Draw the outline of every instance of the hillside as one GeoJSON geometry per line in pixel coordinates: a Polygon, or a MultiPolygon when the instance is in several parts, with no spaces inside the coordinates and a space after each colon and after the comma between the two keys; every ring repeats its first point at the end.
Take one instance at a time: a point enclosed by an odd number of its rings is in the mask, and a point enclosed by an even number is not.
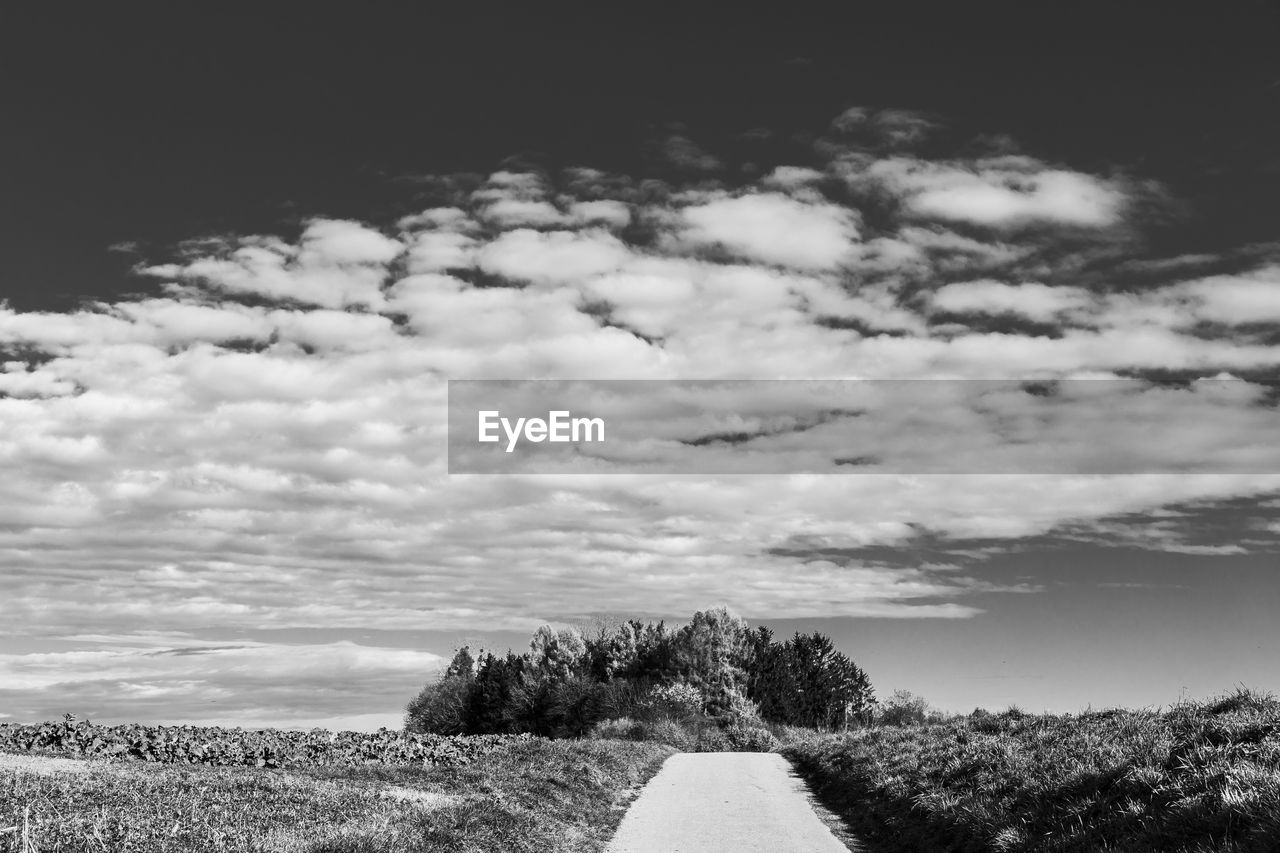
{"type": "Polygon", "coordinates": [[[1239,689],[1235,694],[1204,702],[1186,702],[1165,712],[1113,710],[1070,716],[1027,715],[1017,711],[963,717],[946,722],[902,727],[876,727],[851,733],[800,738],[784,750],[828,804],[884,851],[1103,851],[1186,853],[1205,851],[1264,853],[1280,849],[1280,700],[1239,689]]]}

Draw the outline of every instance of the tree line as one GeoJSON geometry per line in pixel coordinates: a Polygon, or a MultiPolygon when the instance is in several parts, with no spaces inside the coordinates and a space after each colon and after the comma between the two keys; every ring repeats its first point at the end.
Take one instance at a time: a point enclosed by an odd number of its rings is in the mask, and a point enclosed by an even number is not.
{"type": "Polygon", "coordinates": [[[842,728],[867,719],[875,699],[868,676],[821,633],[800,634],[779,642],[766,626],[749,627],[745,620],[722,607],[697,612],[688,623],[678,626],[633,620],[586,634],[576,628],[555,629],[545,624],[533,633],[527,652],[501,655],[459,648],[445,671],[407,705],[406,729],[443,734],[529,733],[554,737],[581,737],[600,722],[652,713],[659,705],[676,715],[694,713],[724,725],[768,722],[828,729],[842,728]]]}

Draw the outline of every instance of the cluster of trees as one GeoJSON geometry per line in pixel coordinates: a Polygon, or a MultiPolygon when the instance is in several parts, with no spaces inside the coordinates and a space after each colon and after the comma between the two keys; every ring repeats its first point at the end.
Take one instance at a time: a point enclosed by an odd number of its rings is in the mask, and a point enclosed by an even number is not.
{"type": "Polygon", "coordinates": [[[530,733],[558,737],[582,736],[600,721],[633,716],[676,695],[691,695],[699,713],[721,722],[748,719],[832,729],[867,719],[875,699],[867,675],[821,634],[798,634],[780,643],[766,627],[753,627],[723,607],[697,612],[687,624],[677,627],[634,620],[585,636],[579,629],[538,628],[525,653],[473,655],[467,646],[458,650],[445,672],[409,703],[405,726],[410,730],[443,734],[530,733]]]}

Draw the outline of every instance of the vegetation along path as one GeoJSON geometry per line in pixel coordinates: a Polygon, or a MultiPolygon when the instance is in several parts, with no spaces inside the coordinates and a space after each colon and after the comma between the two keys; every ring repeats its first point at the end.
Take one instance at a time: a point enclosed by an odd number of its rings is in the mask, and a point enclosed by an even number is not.
{"type": "Polygon", "coordinates": [[[668,759],[658,774],[643,789],[625,817],[610,846],[609,853],[710,853],[717,850],[743,853],[847,853],[850,848],[838,840],[818,816],[809,801],[806,788],[785,759],[775,753],[708,753],[681,753],[668,759]]]}

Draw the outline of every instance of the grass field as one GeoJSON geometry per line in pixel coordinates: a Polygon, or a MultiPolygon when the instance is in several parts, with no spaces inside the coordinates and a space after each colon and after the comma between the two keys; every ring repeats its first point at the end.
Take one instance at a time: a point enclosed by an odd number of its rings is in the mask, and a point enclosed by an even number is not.
{"type": "Polygon", "coordinates": [[[784,750],[829,806],[843,815],[853,829],[869,840],[873,851],[1123,851],[1127,853],[1213,851],[1272,853],[1280,849],[1280,700],[1242,690],[1207,702],[1187,702],[1163,712],[1114,710],[1071,716],[1026,715],[1015,711],[905,727],[875,727],[847,734],[797,737],[784,750]]]}
{"type": "Polygon", "coordinates": [[[552,741],[533,739],[516,742],[461,766],[400,766],[372,763],[363,766],[274,769],[177,765],[106,759],[21,758],[0,764],[0,851],[18,853],[69,851],[296,851],[300,853],[410,853],[425,851],[602,851],[632,797],[672,751],[654,744],[611,741],[552,741]]]}

